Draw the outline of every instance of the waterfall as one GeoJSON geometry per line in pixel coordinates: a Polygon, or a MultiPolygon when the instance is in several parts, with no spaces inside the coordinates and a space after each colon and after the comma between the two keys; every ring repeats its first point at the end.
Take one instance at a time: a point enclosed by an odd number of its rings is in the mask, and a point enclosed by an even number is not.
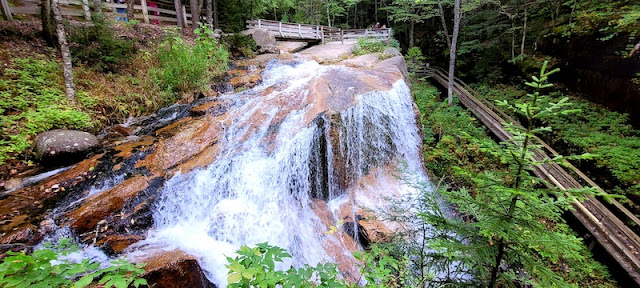
{"type": "MultiPolygon", "coordinates": [[[[157,199],[153,216],[155,225],[144,242],[136,246],[140,249],[181,249],[195,256],[211,281],[222,288],[226,286],[226,256],[232,256],[240,246],[267,242],[287,249],[294,257],[280,268],[306,263],[331,262],[335,260],[327,252],[323,241],[328,241],[318,216],[311,207],[314,198],[329,201],[329,207],[336,207],[350,197],[347,192],[360,178],[372,173],[376,167],[390,166],[397,167],[403,162],[420,176],[425,178],[420,159],[420,138],[417,131],[410,92],[403,80],[396,81],[388,91],[375,91],[356,95],[354,105],[343,111],[318,111],[318,98],[307,86],[312,81],[338,73],[356,73],[356,69],[339,66],[322,66],[311,60],[292,64],[270,64],[263,74],[263,84],[238,94],[223,96],[234,103],[227,118],[222,120],[225,135],[219,143],[221,151],[211,165],[182,174],[177,174],[167,181],[157,199]]],[[[381,195],[388,190],[402,190],[380,177],[375,184],[381,195]]],[[[338,243],[346,256],[351,254],[343,244],[338,243]]],[[[370,205],[380,204],[378,199],[370,205]]]]}

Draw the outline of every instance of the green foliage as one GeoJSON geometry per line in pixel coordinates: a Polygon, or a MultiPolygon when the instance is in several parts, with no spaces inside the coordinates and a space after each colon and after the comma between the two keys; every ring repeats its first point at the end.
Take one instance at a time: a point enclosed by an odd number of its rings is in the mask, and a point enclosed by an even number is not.
{"type": "MultiPolygon", "coordinates": [[[[34,136],[41,132],[56,128],[62,128],[86,130],[91,130],[97,126],[96,120],[89,114],[76,107],[70,105],[66,99],[62,79],[62,69],[55,61],[30,58],[15,58],[12,63],[13,68],[6,69],[3,77],[0,78],[0,130],[2,134],[0,138],[0,164],[28,152],[34,136]]],[[[78,90],[77,94],[80,105],[90,105],[90,100],[84,92],[78,90]]]]}
{"type": "MultiPolygon", "coordinates": [[[[640,163],[634,159],[640,159],[640,134],[628,123],[628,115],[610,111],[605,107],[593,104],[588,101],[572,96],[573,108],[580,110],[580,113],[569,115],[557,115],[547,118],[545,122],[554,127],[553,131],[545,132],[540,136],[547,140],[556,150],[568,154],[591,153],[597,155],[594,159],[586,159],[574,161],[575,165],[588,171],[596,168],[597,173],[590,175],[606,189],[621,195],[640,195],[640,163]]],[[[478,86],[477,90],[490,100],[508,101],[519,103],[524,101],[524,92],[512,86],[499,86],[492,88],[485,86],[478,86]]],[[[550,93],[550,101],[557,102],[565,97],[561,92],[550,93]]]]}
{"type": "Polygon", "coordinates": [[[409,261],[408,256],[394,253],[393,247],[373,244],[367,252],[355,252],[354,257],[364,263],[360,271],[362,276],[367,282],[366,287],[377,288],[400,287],[406,287],[410,283],[406,283],[409,272],[408,265],[409,261]]]}
{"type": "Polygon", "coordinates": [[[310,287],[344,287],[344,283],[337,280],[338,271],[335,264],[319,264],[314,267],[307,265],[299,269],[291,268],[286,271],[276,270],[276,263],[281,263],[286,258],[291,258],[291,255],[281,248],[275,246],[271,246],[266,243],[259,243],[253,249],[243,245],[237,252],[238,256],[234,258],[228,257],[228,262],[229,274],[227,280],[230,288],[239,287],[245,288],[252,287],[262,287],[269,288],[274,287],[295,288],[310,287]]]}
{"type": "Polygon", "coordinates": [[[528,141],[536,132],[547,131],[546,127],[535,128],[534,124],[548,118],[570,112],[566,107],[570,107],[566,99],[551,101],[547,96],[540,93],[540,89],[549,88],[547,77],[555,71],[547,72],[544,65],[539,76],[534,76],[528,85],[536,89],[534,93],[527,94],[528,101],[517,105],[501,104],[524,118],[527,128],[521,128],[514,125],[506,125],[515,138],[511,141],[503,143],[498,147],[474,121],[446,122],[452,118],[458,118],[463,114],[452,108],[448,111],[437,102],[432,89],[419,88],[416,92],[416,102],[423,115],[436,113],[440,110],[449,117],[440,115],[426,116],[423,123],[433,126],[425,130],[425,142],[437,144],[435,149],[427,148],[425,155],[428,165],[434,166],[429,158],[441,158],[454,164],[454,168],[436,167],[435,172],[440,178],[452,177],[459,189],[439,189],[439,194],[424,193],[418,216],[433,229],[422,235],[428,244],[427,254],[423,249],[413,249],[417,264],[424,269],[423,278],[435,280],[446,285],[463,286],[503,286],[535,284],[541,287],[560,286],[581,286],[587,283],[605,286],[612,285],[603,267],[589,258],[585,247],[566,225],[561,216],[574,197],[578,198],[594,192],[587,189],[573,190],[566,193],[557,189],[544,189],[541,181],[530,174],[530,166],[542,164],[532,160],[532,150],[539,148],[528,141]],[[443,204],[442,200],[448,201],[463,218],[451,218],[450,208],[443,204]],[[444,124],[440,125],[424,121],[433,118],[438,119],[444,124]],[[470,147],[464,151],[456,146],[470,147]]]}
{"type": "Polygon", "coordinates": [[[232,56],[236,58],[243,57],[250,57],[254,55],[254,53],[257,49],[257,45],[254,39],[250,35],[246,35],[238,33],[235,33],[223,39],[228,48],[232,56]]]}
{"type": "Polygon", "coordinates": [[[134,57],[138,51],[133,42],[121,38],[114,33],[108,22],[95,21],[93,25],[89,26],[83,25],[71,25],[68,27],[70,32],[70,49],[74,62],[81,62],[86,64],[101,72],[116,72],[126,63],[130,62],[134,57]]]}
{"type": "MultiPolygon", "coordinates": [[[[276,265],[291,257],[284,249],[264,243],[259,243],[253,249],[243,245],[237,252],[238,256],[233,258],[227,256],[229,272],[227,280],[230,288],[239,287],[245,288],[254,287],[263,287],[267,288],[276,287],[292,288],[317,287],[331,287],[340,288],[356,286],[338,278],[338,269],[336,265],[331,263],[320,263],[315,266],[306,265],[297,269],[292,267],[285,271],[276,269],[276,265]]],[[[408,258],[397,253],[389,246],[372,245],[370,251],[354,253],[355,257],[363,263],[360,272],[366,283],[365,287],[373,288],[384,287],[404,287],[404,281],[408,273],[408,258]]]]}
{"type": "Polygon", "coordinates": [[[36,287],[86,287],[98,278],[98,283],[106,287],[126,288],[132,285],[136,287],[147,284],[147,280],[138,277],[145,272],[142,268],[145,264],[133,264],[122,259],[112,261],[110,267],[100,268],[100,263],[84,259],[78,263],[69,261],[63,257],[79,250],[78,246],[72,243],[67,239],[62,239],[56,246],[46,242],[44,249],[37,250],[30,254],[23,252],[7,252],[8,256],[0,264],[0,285],[7,288],[36,287]]]}
{"type": "Polygon", "coordinates": [[[197,89],[205,89],[213,76],[220,73],[226,69],[229,56],[229,54],[222,46],[209,36],[212,32],[206,26],[202,26],[195,31],[197,36],[195,44],[188,43],[178,36],[174,36],[162,43],[156,55],[158,65],[150,70],[150,74],[153,84],[157,86],[159,90],[164,91],[173,95],[177,93],[187,93],[197,89]]]}
{"type": "Polygon", "coordinates": [[[390,41],[389,45],[387,45],[386,41],[378,39],[374,37],[364,37],[359,39],[355,47],[354,46],[353,54],[357,55],[357,56],[366,54],[377,53],[381,53],[388,47],[392,47],[399,48],[399,44],[396,40],[390,41]]]}

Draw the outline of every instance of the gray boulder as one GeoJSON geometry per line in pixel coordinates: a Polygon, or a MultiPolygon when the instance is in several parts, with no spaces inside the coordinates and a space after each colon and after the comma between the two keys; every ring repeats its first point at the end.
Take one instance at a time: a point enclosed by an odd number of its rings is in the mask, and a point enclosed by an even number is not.
{"type": "Polygon", "coordinates": [[[384,54],[388,56],[387,58],[395,57],[398,56],[402,56],[401,52],[396,48],[394,47],[388,47],[383,51],[383,55],[384,54]]]}
{"type": "Polygon", "coordinates": [[[40,134],[36,137],[35,144],[35,151],[36,157],[43,165],[54,166],[71,164],[83,159],[92,151],[101,145],[97,137],[87,132],[72,130],[52,130],[40,134]]]}
{"type": "Polygon", "coordinates": [[[278,47],[274,46],[265,46],[260,48],[259,48],[257,52],[259,54],[278,54],[280,53],[280,49],[278,47]]]}
{"type": "Polygon", "coordinates": [[[247,35],[251,35],[254,39],[258,47],[261,48],[276,46],[276,41],[275,36],[271,34],[268,30],[259,28],[253,28],[241,32],[242,34],[247,35]]]}

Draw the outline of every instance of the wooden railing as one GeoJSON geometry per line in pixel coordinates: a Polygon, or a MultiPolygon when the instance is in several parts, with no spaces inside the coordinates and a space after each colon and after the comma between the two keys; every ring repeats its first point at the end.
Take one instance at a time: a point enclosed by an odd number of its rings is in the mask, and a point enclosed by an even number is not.
{"type": "MultiPolygon", "coordinates": [[[[141,20],[145,23],[150,23],[155,21],[173,24],[178,23],[177,14],[175,10],[166,9],[155,7],[149,7],[146,0],[140,0],[141,5],[134,5],[134,19],[141,20]]],[[[91,20],[94,7],[90,7],[89,0],[59,0],[60,9],[63,16],[82,17],[86,20],[91,20]]],[[[4,18],[8,20],[12,20],[14,14],[20,14],[39,15],[41,10],[41,1],[37,0],[21,0],[21,6],[9,7],[5,0],[1,0],[4,18]]],[[[119,18],[126,18],[126,13],[117,13],[116,9],[121,8],[126,9],[127,4],[122,4],[102,2],[102,12],[108,19],[115,20],[119,18]]],[[[186,13],[186,8],[183,4],[182,7],[185,23],[191,24],[191,14],[186,13]]]]}
{"type": "Polygon", "coordinates": [[[375,29],[344,29],[333,27],[318,25],[313,25],[293,23],[286,23],[270,20],[259,19],[255,20],[248,20],[246,29],[257,28],[265,29],[274,34],[277,38],[299,40],[320,40],[321,42],[330,41],[341,41],[353,39],[358,39],[368,37],[389,41],[393,32],[391,28],[375,29]]]}

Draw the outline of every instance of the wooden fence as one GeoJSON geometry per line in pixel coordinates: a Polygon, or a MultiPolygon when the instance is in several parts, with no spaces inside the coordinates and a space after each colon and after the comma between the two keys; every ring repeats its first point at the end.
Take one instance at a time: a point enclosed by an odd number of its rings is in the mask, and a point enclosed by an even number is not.
{"type": "MultiPolygon", "coordinates": [[[[176,11],[157,7],[149,7],[146,0],[140,0],[140,5],[134,5],[134,19],[139,20],[145,23],[151,23],[152,21],[163,22],[173,24],[177,24],[178,20],[176,11]]],[[[85,0],[59,0],[60,9],[63,16],[82,17],[86,20],[91,20],[91,16],[93,12],[93,1],[85,0]]],[[[12,7],[8,5],[7,0],[0,0],[2,4],[3,15],[5,19],[12,20],[14,14],[40,15],[41,7],[41,1],[37,0],[23,0],[20,2],[24,5],[12,7]]],[[[115,20],[119,18],[126,18],[126,13],[122,12],[118,14],[117,9],[121,8],[126,9],[126,4],[102,2],[102,12],[108,19],[115,20]]],[[[191,24],[191,14],[186,13],[187,10],[185,5],[182,5],[183,15],[185,15],[184,23],[191,24]]]]}

